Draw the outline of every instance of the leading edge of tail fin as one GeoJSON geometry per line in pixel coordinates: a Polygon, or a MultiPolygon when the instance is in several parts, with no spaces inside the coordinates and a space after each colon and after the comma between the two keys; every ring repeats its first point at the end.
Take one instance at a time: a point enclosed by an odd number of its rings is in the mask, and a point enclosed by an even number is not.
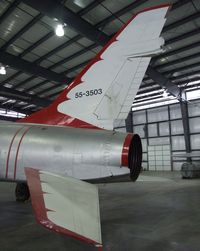
{"type": "Polygon", "coordinates": [[[142,11],[134,15],[101,50],[96,56],[80,73],[69,86],[67,86],[51,105],[19,121],[20,122],[58,125],[87,128],[98,128],[113,129],[113,123],[114,119],[125,119],[130,109],[132,103],[141,83],[149,63],[152,55],[159,52],[164,41],[160,36],[163,27],[166,20],[165,16],[168,10],[171,5],[167,4],[150,8],[142,11]]]}

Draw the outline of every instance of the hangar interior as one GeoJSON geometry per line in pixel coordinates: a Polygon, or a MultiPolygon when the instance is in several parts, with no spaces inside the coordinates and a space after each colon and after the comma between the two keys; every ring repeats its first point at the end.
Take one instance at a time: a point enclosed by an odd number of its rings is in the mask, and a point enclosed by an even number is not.
{"type": "MultiPolygon", "coordinates": [[[[165,39],[164,52],[153,57],[136,96],[133,100],[132,113],[129,117],[129,132],[140,133],[143,143],[143,169],[152,171],[153,165],[153,160],[149,162],[148,150],[151,145],[167,144],[170,148],[170,154],[190,152],[196,153],[200,152],[199,131],[199,100],[200,95],[199,88],[199,34],[200,18],[199,13],[200,5],[198,0],[167,1],[163,0],[157,1],[114,1],[94,1],[90,0],[50,1],[51,4],[42,4],[38,1],[16,1],[2,0],[0,11],[0,30],[1,34],[0,43],[0,59],[1,67],[5,67],[7,74],[1,74],[0,101],[1,120],[8,120],[15,121],[19,118],[26,116],[50,104],[59,94],[98,52],[116,31],[135,13],[143,9],[171,2],[172,6],[167,16],[167,20],[161,35],[165,39]],[[64,36],[59,37],[55,33],[55,29],[59,23],[64,25],[64,36]]],[[[176,159],[171,157],[164,162],[170,161],[171,167],[162,167],[167,170],[180,170],[181,163],[187,159],[176,159]]],[[[116,130],[125,131],[125,120],[115,122],[116,130]]],[[[197,156],[193,160],[198,161],[197,156]]]]}
{"type": "MultiPolygon", "coordinates": [[[[99,185],[102,220],[102,234],[104,242],[105,250],[140,250],[144,251],[151,250],[173,251],[186,250],[195,251],[199,250],[200,215],[199,210],[199,180],[182,180],[179,172],[183,163],[189,160],[199,163],[200,157],[200,101],[200,0],[194,0],[52,0],[44,1],[30,0],[0,0],[0,119],[2,123],[6,121],[15,121],[43,108],[49,105],[73,79],[88,63],[131,16],[144,9],[159,5],[171,3],[172,5],[167,15],[167,20],[161,34],[165,41],[162,54],[153,56],[137,94],[133,99],[133,103],[126,121],[120,120],[115,121],[115,130],[126,132],[138,133],[142,139],[143,151],[143,160],[142,167],[146,176],[141,178],[132,189],[130,182],[99,185]],[[64,36],[57,36],[54,31],[60,23],[64,30],[64,36]],[[173,154],[184,154],[191,153],[196,157],[190,157],[174,158],[173,154]],[[154,171],[169,171],[161,174],[154,171]]],[[[30,204],[19,205],[15,204],[13,192],[14,184],[1,184],[0,209],[1,214],[0,245],[3,251],[44,250],[97,250],[84,244],[50,233],[36,225],[33,218],[30,204]]]]}
{"type": "Polygon", "coordinates": [[[127,122],[127,128],[125,121],[121,121],[121,125],[115,129],[121,131],[123,131],[133,128],[131,132],[137,133],[141,136],[143,149],[143,169],[153,171],[180,171],[183,163],[188,161],[186,157],[178,158],[173,156],[177,154],[186,154],[186,152],[190,152],[193,154],[192,161],[197,163],[199,162],[200,142],[200,129],[199,125],[200,115],[199,107],[200,103],[198,99],[188,103],[187,107],[188,121],[188,131],[184,132],[183,122],[180,103],[164,105],[157,107],[136,110],[131,113],[131,125],[127,122]],[[189,142],[187,147],[185,143],[185,136],[189,142]]]}

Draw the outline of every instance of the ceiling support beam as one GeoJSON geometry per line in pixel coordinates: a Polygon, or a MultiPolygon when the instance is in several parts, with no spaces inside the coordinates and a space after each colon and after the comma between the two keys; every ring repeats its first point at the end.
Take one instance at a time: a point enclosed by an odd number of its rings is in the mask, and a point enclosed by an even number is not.
{"type": "MultiPolygon", "coordinates": [[[[40,39],[35,43],[31,45],[20,54],[19,55],[20,58],[24,57],[27,54],[31,51],[33,50],[45,41],[50,38],[54,35],[54,32],[52,31],[50,32],[42,38],[40,39]]],[[[6,83],[20,75],[20,74],[24,72],[21,71],[18,71],[18,72],[14,74],[7,79],[0,83],[2,84],[6,83]]]]}
{"type": "Polygon", "coordinates": [[[193,81],[193,78],[198,77],[196,76],[200,74],[200,70],[194,70],[193,69],[192,74],[191,76],[191,72],[185,73],[181,75],[176,77],[173,76],[169,79],[177,81],[179,81],[175,83],[179,84],[180,81],[178,80],[183,80],[183,78],[188,78],[187,82],[189,83],[189,82],[193,81]]]}
{"type": "Polygon", "coordinates": [[[54,36],[54,31],[51,31],[49,32],[44,36],[41,38],[36,42],[31,45],[22,52],[22,53],[18,56],[23,57],[30,52],[39,46],[50,38],[54,36]]]}
{"type": "MultiPolygon", "coordinates": [[[[140,6],[141,5],[148,1],[146,0],[142,0],[144,1],[136,1],[133,3],[127,6],[110,17],[108,18],[116,18],[116,16],[120,16],[130,10],[140,6]]],[[[93,37],[92,40],[94,41],[96,37],[95,38],[95,33],[93,33],[93,31],[94,30],[98,31],[97,27],[98,28],[113,20],[107,19],[103,20],[104,23],[100,22],[94,27],[92,26],[93,28],[93,30],[89,30],[93,37]]],[[[42,3],[42,7],[41,6],[39,7],[47,10],[46,8],[46,4],[47,2],[53,4],[56,8],[56,6],[60,6],[59,8],[62,6],[63,11],[67,11],[68,9],[64,7],[64,6],[60,4],[60,1],[55,1],[49,0],[51,1],[46,1],[46,3],[42,3]]],[[[185,0],[178,4],[177,3],[173,5],[172,10],[177,8],[180,7],[188,2],[188,0],[185,0]]],[[[47,57],[52,55],[52,51],[48,53],[43,57],[39,59],[37,63],[39,63],[47,57]]],[[[109,40],[109,37],[105,34],[103,33],[106,38],[105,40],[99,40],[98,42],[102,45],[106,44],[105,43],[105,41],[109,40]]],[[[24,2],[33,4],[35,6],[38,4],[37,1],[29,0],[24,0],[24,2]]],[[[77,14],[76,17],[74,15],[74,19],[75,18],[78,17],[80,22],[85,20],[81,19],[77,14]]],[[[61,49],[62,49],[63,46],[62,45],[55,49],[57,51],[61,49]]],[[[91,4],[91,8],[95,7],[96,5],[91,4]]],[[[53,68],[54,68],[54,64],[53,66],[49,68],[49,70],[53,68]]],[[[81,15],[85,13],[81,13],[83,11],[79,11],[81,15]]],[[[73,20],[70,20],[73,26],[73,20]]],[[[86,36],[87,36],[87,33],[82,34],[86,36]]],[[[52,13],[56,13],[58,12],[54,12],[52,13]]],[[[58,61],[58,65],[60,64],[58,61]]],[[[95,48],[95,44],[94,47],[92,48],[95,48]]],[[[55,53],[54,49],[53,52],[55,53]]],[[[51,8],[53,7],[51,6],[50,6],[51,8]]],[[[79,52],[82,53],[82,52],[83,51],[79,52]]],[[[62,64],[62,59],[61,62],[62,64]]]]}
{"type": "Polygon", "coordinates": [[[1,47],[2,50],[6,50],[8,47],[10,45],[15,41],[27,31],[37,22],[44,16],[40,13],[36,16],[27,24],[18,32],[8,41],[1,47]]]}
{"type": "Polygon", "coordinates": [[[173,77],[173,74],[177,72],[181,72],[186,70],[190,70],[191,73],[193,70],[197,70],[195,68],[199,69],[200,65],[200,63],[198,62],[193,64],[183,66],[181,67],[174,68],[174,70],[163,71],[163,74],[167,75],[168,74],[172,75],[173,77]]]}
{"type": "Polygon", "coordinates": [[[182,47],[174,50],[171,50],[167,52],[157,56],[153,57],[153,63],[157,62],[156,61],[166,57],[173,56],[175,54],[181,53],[186,51],[189,50],[194,49],[200,46],[200,41],[193,43],[182,47]]]}
{"type": "Polygon", "coordinates": [[[179,87],[171,82],[170,80],[165,77],[160,73],[154,69],[150,66],[149,66],[146,73],[147,73],[149,77],[153,80],[159,85],[163,88],[165,88],[168,92],[179,100],[181,100],[181,91],[179,87]]]}
{"type": "Polygon", "coordinates": [[[165,40],[165,42],[164,46],[170,45],[176,42],[180,42],[180,40],[182,40],[190,38],[193,36],[200,34],[200,29],[198,28],[193,30],[189,32],[187,32],[185,33],[174,37],[167,40],[165,40]]]}
{"type": "Polygon", "coordinates": [[[85,14],[93,9],[102,3],[104,0],[97,0],[99,1],[94,1],[92,2],[84,8],[82,9],[78,12],[79,16],[81,16],[85,14]]]}
{"type": "Polygon", "coordinates": [[[0,120],[5,121],[15,122],[18,118],[9,116],[6,116],[0,115],[0,120]]]}
{"type": "MultiPolygon", "coordinates": [[[[61,65],[81,55],[88,52],[89,51],[93,50],[93,49],[97,48],[97,46],[95,43],[91,45],[77,52],[76,52],[73,54],[59,61],[53,65],[48,68],[49,69],[53,69],[60,65],[61,65]]],[[[94,55],[95,57],[95,54],[94,55]]]]}
{"type": "MultiPolygon", "coordinates": [[[[182,116],[182,120],[183,128],[185,143],[186,151],[187,153],[191,152],[191,145],[189,133],[189,126],[188,111],[186,95],[185,90],[183,90],[169,80],[165,78],[162,74],[158,72],[154,69],[152,67],[148,67],[147,73],[152,80],[153,80],[163,88],[166,88],[168,92],[178,99],[180,103],[181,112],[182,116]]],[[[190,161],[190,159],[187,160],[190,161]]]]}
{"type": "Polygon", "coordinates": [[[200,59],[200,51],[199,53],[195,53],[188,56],[179,58],[169,62],[162,64],[158,66],[156,66],[156,69],[160,69],[159,70],[169,66],[177,65],[177,64],[185,62],[189,60],[196,59],[200,59]]]}
{"type": "MultiPolygon", "coordinates": [[[[152,82],[154,83],[147,84],[143,84],[141,88],[139,89],[137,94],[142,95],[148,95],[148,93],[154,91],[158,91],[162,89],[156,84],[158,83],[152,82]]],[[[187,80],[181,80],[177,82],[179,83],[175,83],[175,85],[179,84],[179,87],[181,84],[181,88],[186,88],[184,89],[193,88],[195,87],[196,89],[199,85],[199,83],[195,83],[191,85],[187,86],[187,85],[189,81],[189,80],[185,79],[187,80]]],[[[190,82],[194,82],[196,81],[200,82],[200,77],[196,77],[194,74],[193,78],[190,78],[190,82]]],[[[199,75],[199,72],[198,73],[199,75]]]]}
{"type": "Polygon", "coordinates": [[[28,115],[32,113],[30,110],[26,110],[19,108],[13,107],[12,109],[12,106],[8,107],[7,105],[0,104],[0,109],[6,110],[9,111],[13,111],[19,113],[25,114],[28,115]]]}
{"type": "MultiPolygon", "coordinates": [[[[54,36],[55,32],[53,30],[40,39],[35,43],[31,45],[27,48],[18,56],[22,57],[24,56],[31,51],[36,48],[44,42],[46,41],[53,36],[54,36]]],[[[97,0],[99,1],[95,1],[90,4],[85,8],[79,11],[78,14],[81,16],[85,14],[94,8],[102,2],[105,0],[97,0]]],[[[20,71],[18,72],[7,79],[0,84],[3,84],[10,81],[12,79],[16,77],[22,73],[22,71],[20,71]]],[[[9,6],[9,12],[8,11],[5,17],[7,17],[9,13],[13,10],[14,7],[16,7],[16,3],[9,6]]],[[[0,17],[0,22],[3,21],[0,17]]],[[[19,1],[14,1],[17,2],[21,2],[21,0],[19,1]]],[[[68,46],[68,44],[64,45],[67,46],[68,46]]],[[[48,56],[48,53],[45,55],[48,56]]],[[[45,83],[47,82],[45,81],[44,81],[45,83]]],[[[74,42],[73,40],[72,42],[74,42]]],[[[49,69],[51,69],[50,67],[49,69]]],[[[20,84],[21,86],[21,83],[20,84]]]]}
{"type": "Polygon", "coordinates": [[[7,97],[11,99],[18,100],[29,103],[29,104],[33,104],[37,106],[44,107],[50,104],[51,101],[47,99],[38,97],[34,95],[28,94],[29,93],[24,94],[24,92],[18,91],[11,88],[6,88],[8,87],[1,86],[0,89],[0,96],[7,97]]]}
{"type": "MultiPolygon", "coordinates": [[[[190,135],[189,125],[188,112],[188,106],[187,102],[180,101],[180,105],[182,117],[182,121],[183,125],[184,136],[185,142],[186,152],[189,153],[191,152],[191,148],[190,135]]],[[[182,97],[182,99],[186,99],[186,97],[182,97]]],[[[190,158],[186,160],[188,161],[192,160],[190,159],[190,158]]],[[[184,93],[183,95],[185,95],[184,93]]]]}
{"type": "Polygon", "coordinates": [[[107,35],[104,34],[104,33],[97,29],[88,22],[83,19],[60,3],[60,1],[56,0],[41,1],[29,0],[22,0],[24,3],[28,5],[42,13],[52,18],[57,18],[61,23],[65,23],[77,31],[84,36],[85,36],[91,40],[94,41],[99,44],[108,42],[107,35]]]}
{"type": "Polygon", "coordinates": [[[83,37],[79,34],[77,35],[71,39],[64,43],[60,45],[54,49],[48,52],[41,57],[34,61],[34,63],[40,64],[43,61],[47,58],[48,58],[55,54],[61,50],[72,44],[76,42],[83,37]]]}
{"type": "MultiPolygon", "coordinates": [[[[134,9],[139,7],[149,1],[147,0],[137,0],[132,3],[126,6],[122,9],[114,13],[112,14],[114,15],[109,16],[105,19],[98,23],[96,27],[98,28],[103,26],[111,22],[116,19],[117,16],[118,18],[123,15],[132,10],[134,11],[134,9]]],[[[171,12],[176,9],[181,7],[191,1],[189,0],[182,0],[182,1],[174,3],[170,11],[171,12]]]]}
{"type": "Polygon", "coordinates": [[[65,75],[56,73],[45,68],[37,65],[15,56],[0,49],[0,62],[16,69],[18,69],[29,74],[39,76],[43,78],[50,80],[48,81],[53,81],[61,83],[69,82],[72,80],[68,78],[65,75]]]}
{"type": "Polygon", "coordinates": [[[174,29],[191,21],[196,21],[194,20],[199,19],[200,15],[200,13],[195,13],[193,14],[175,22],[164,27],[162,32],[167,32],[172,29],[174,29]]]}
{"type": "Polygon", "coordinates": [[[126,6],[122,9],[114,13],[106,18],[100,22],[98,23],[96,27],[98,28],[103,27],[109,23],[115,20],[117,16],[119,18],[121,16],[132,10],[134,10],[134,9],[139,7],[140,5],[144,4],[149,1],[147,0],[137,0],[135,1],[127,6],[126,6]]]}
{"type": "Polygon", "coordinates": [[[133,115],[132,110],[130,110],[126,119],[125,120],[126,132],[133,133],[133,115]]]}
{"type": "Polygon", "coordinates": [[[0,24],[12,13],[19,4],[21,1],[22,0],[16,0],[12,2],[6,10],[1,16],[0,19],[0,24]]]}
{"type": "MultiPolygon", "coordinates": [[[[42,13],[51,17],[55,17],[59,19],[61,22],[64,22],[78,31],[83,35],[94,41],[99,44],[103,45],[107,42],[109,38],[106,34],[102,32],[97,29],[98,28],[104,24],[100,22],[99,24],[100,25],[95,27],[77,15],[60,3],[62,1],[56,0],[41,1],[27,0],[23,0],[23,2],[29,5],[38,10],[42,13]]],[[[135,1],[132,6],[132,8],[138,7],[139,6],[145,2],[147,2],[147,0],[142,0],[140,1],[135,1]]],[[[38,72],[41,74],[38,70],[42,68],[50,73],[56,74],[58,74],[51,71],[50,70],[36,65],[39,69],[33,73],[30,74],[35,75],[39,75],[38,72]]],[[[51,81],[61,82],[63,83],[62,81],[58,81],[54,80],[51,78],[47,78],[47,74],[46,77],[42,76],[43,77],[51,81]]],[[[68,82],[66,79],[64,74],[62,74],[63,76],[61,77],[65,78],[64,83],[68,82]]],[[[183,4],[187,3],[189,1],[183,0],[182,3],[183,4]]],[[[34,63],[31,63],[24,60],[26,63],[34,65],[34,63]]],[[[173,27],[175,26],[171,27],[168,27],[168,30],[175,28],[173,27]]],[[[116,15],[113,15],[112,18],[116,18],[116,15]]],[[[122,12],[117,14],[119,14],[119,16],[122,15],[122,12]]],[[[42,75],[46,72],[42,71],[42,75]]],[[[182,6],[179,3],[178,7],[182,6]]],[[[18,64],[19,67],[22,64],[18,64]]],[[[109,22],[111,20],[107,20],[106,22],[108,21],[109,22]]],[[[170,88],[173,89],[172,85],[170,88]]],[[[1,56],[1,51],[0,53],[0,58],[1,56]]],[[[21,70],[22,69],[18,67],[18,69],[20,69],[21,70]]],[[[69,83],[72,80],[70,79],[69,83]]],[[[27,73],[28,71],[26,67],[27,73]]],[[[175,3],[174,6],[176,5],[175,3]]],[[[18,58],[20,57],[15,57],[18,58]]],[[[34,70],[33,68],[32,71],[34,70]]]]}

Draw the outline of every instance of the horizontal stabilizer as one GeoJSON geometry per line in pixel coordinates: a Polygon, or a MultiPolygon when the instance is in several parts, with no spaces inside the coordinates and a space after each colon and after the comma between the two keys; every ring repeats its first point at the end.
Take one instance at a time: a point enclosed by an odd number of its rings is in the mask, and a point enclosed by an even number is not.
{"type": "Polygon", "coordinates": [[[94,185],[69,177],[62,177],[51,173],[38,170],[31,168],[25,168],[25,171],[31,196],[32,204],[37,221],[42,225],[50,230],[58,232],[93,245],[101,249],[102,245],[100,219],[99,207],[98,188],[94,185]]]}

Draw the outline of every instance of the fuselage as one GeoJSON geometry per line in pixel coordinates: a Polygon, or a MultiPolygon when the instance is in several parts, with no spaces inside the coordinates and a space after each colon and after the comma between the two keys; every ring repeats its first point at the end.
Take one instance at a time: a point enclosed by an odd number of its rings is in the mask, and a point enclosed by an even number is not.
{"type": "Polygon", "coordinates": [[[30,167],[51,172],[86,180],[107,177],[129,173],[131,171],[126,166],[128,166],[129,148],[133,135],[129,134],[112,131],[91,129],[85,129],[66,127],[31,124],[15,123],[1,123],[0,128],[0,178],[6,180],[21,181],[25,181],[24,167],[30,167]]]}

